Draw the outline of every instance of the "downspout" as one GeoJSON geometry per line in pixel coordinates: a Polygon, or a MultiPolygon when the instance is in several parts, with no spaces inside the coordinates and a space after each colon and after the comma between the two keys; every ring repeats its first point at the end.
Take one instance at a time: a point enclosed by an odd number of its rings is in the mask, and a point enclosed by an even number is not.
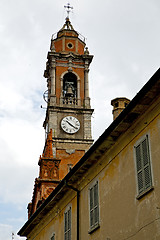
{"type": "Polygon", "coordinates": [[[65,181],[65,185],[69,188],[77,192],[77,240],[79,240],[79,203],[80,191],[72,186],[67,184],[67,181],[65,181]]]}

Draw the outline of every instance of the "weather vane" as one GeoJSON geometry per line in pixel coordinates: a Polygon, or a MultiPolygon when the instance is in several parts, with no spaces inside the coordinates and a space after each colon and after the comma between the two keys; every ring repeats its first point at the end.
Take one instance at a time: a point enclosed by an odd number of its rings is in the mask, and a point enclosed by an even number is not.
{"type": "Polygon", "coordinates": [[[69,17],[69,15],[71,11],[71,9],[73,9],[72,5],[71,7],[69,2],[66,7],[65,5],[64,8],[66,8],[67,14],[68,19],[69,17]]]}

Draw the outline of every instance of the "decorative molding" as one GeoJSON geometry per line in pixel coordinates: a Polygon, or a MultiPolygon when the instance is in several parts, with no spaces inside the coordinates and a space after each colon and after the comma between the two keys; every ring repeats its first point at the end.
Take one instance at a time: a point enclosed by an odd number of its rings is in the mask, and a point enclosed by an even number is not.
{"type": "MultiPolygon", "coordinates": [[[[56,66],[63,67],[69,66],[68,65],[68,63],[57,63],[56,66]]],[[[76,68],[84,69],[84,66],[80,65],[72,64],[73,67],[76,68]]]]}

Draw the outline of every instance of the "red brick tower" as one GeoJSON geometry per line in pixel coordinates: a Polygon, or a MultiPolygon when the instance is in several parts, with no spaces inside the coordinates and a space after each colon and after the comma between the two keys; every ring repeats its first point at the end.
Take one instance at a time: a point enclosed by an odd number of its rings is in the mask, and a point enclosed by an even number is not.
{"type": "Polygon", "coordinates": [[[89,66],[92,60],[93,56],[89,54],[88,48],[85,48],[85,39],[74,30],[68,17],[67,17],[64,25],[57,34],[52,37],[50,50],[47,57],[46,69],[43,76],[47,79],[47,89],[44,94],[44,97],[47,103],[46,117],[43,125],[46,133],[46,142],[43,154],[39,161],[40,171],[39,177],[35,181],[32,203],[28,204],[28,213],[29,217],[33,214],[39,205],[44,201],[59,182],[80,159],[89,148],[93,142],[91,134],[91,118],[93,111],[90,105],[88,76],[89,66]]]}
{"type": "Polygon", "coordinates": [[[52,38],[50,50],[48,53],[48,60],[46,65],[46,69],[44,73],[44,77],[47,78],[48,87],[47,91],[48,95],[47,100],[47,106],[46,117],[44,123],[44,127],[47,135],[51,128],[53,132],[53,155],[61,160],[59,175],[61,180],[65,176],[70,168],[81,158],[91,145],[93,141],[91,134],[91,117],[93,110],[90,106],[89,89],[88,74],[89,70],[89,66],[92,60],[93,56],[89,55],[88,48],[85,49],[85,43],[77,32],[73,28],[68,17],[67,17],[64,25],[56,35],[52,38]]]}

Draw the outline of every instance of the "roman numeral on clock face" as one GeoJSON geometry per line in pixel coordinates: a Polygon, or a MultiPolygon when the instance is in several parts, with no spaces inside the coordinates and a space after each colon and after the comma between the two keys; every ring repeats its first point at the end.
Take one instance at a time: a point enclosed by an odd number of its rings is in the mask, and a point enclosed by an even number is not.
{"type": "Polygon", "coordinates": [[[63,118],[61,122],[61,127],[63,130],[64,131],[69,134],[73,134],[77,132],[80,128],[80,123],[78,119],[72,116],[67,116],[63,118]]]}

